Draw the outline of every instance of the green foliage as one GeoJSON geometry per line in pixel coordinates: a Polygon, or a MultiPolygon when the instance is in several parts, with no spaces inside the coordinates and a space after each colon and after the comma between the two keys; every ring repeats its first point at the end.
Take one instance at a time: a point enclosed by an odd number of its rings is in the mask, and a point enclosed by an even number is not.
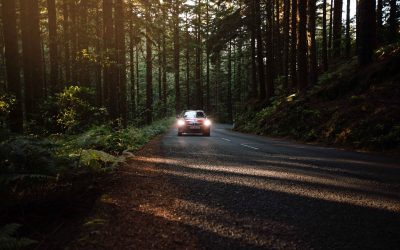
{"type": "Polygon", "coordinates": [[[65,141],[62,141],[62,146],[67,149],[74,150],[82,148],[83,149],[89,149],[100,150],[115,155],[120,154],[124,151],[132,151],[141,147],[153,137],[166,131],[172,123],[172,119],[165,119],[156,122],[151,125],[142,128],[138,128],[134,126],[129,126],[126,128],[119,128],[115,129],[109,125],[102,125],[93,127],[82,134],[69,136],[65,141]]]}
{"type": "Polygon", "coordinates": [[[88,88],[77,86],[71,86],[66,88],[61,92],[49,97],[42,106],[41,111],[42,115],[37,122],[41,129],[45,128],[48,132],[63,132],[72,133],[81,132],[93,125],[103,123],[107,115],[107,110],[104,108],[99,108],[95,106],[94,90],[88,88]]]}
{"type": "Polygon", "coordinates": [[[0,94],[0,124],[5,124],[7,121],[9,117],[9,115],[12,109],[16,102],[16,100],[14,96],[6,94],[0,94]]]}
{"type": "Polygon", "coordinates": [[[15,236],[17,232],[17,231],[21,226],[18,224],[12,223],[14,224],[8,224],[0,228],[0,250],[9,250],[22,249],[38,242],[35,241],[27,238],[19,238],[15,236]]]}

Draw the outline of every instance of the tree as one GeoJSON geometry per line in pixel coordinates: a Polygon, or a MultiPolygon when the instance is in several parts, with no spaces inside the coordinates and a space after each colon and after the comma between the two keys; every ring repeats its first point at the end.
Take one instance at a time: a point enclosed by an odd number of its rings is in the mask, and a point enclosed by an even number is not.
{"type": "Polygon", "coordinates": [[[307,28],[306,30],[307,24],[307,0],[299,0],[298,5],[298,14],[299,18],[298,25],[298,38],[297,53],[298,75],[298,91],[302,94],[304,94],[306,89],[308,80],[307,73],[308,69],[307,54],[307,28]]]}
{"type": "Polygon", "coordinates": [[[197,3],[197,13],[196,32],[196,53],[195,74],[195,79],[196,93],[195,97],[196,101],[196,106],[199,108],[203,108],[203,99],[202,78],[202,63],[201,56],[202,52],[201,25],[201,4],[200,0],[198,0],[197,3]]]}
{"type": "Polygon", "coordinates": [[[342,16],[343,0],[334,0],[334,4],[333,29],[333,49],[333,57],[336,58],[340,56],[341,54],[341,50],[342,30],[342,16]]]}
{"type": "Polygon", "coordinates": [[[359,63],[361,66],[365,66],[373,61],[373,51],[375,47],[376,37],[376,21],[375,0],[359,0],[358,4],[357,13],[358,18],[357,25],[357,36],[358,58],[359,63]]]}
{"type": "Polygon", "coordinates": [[[290,63],[291,71],[290,69],[291,78],[291,82],[292,88],[296,88],[297,86],[297,0],[292,0],[291,17],[291,37],[290,58],[290,63]]]}
{"type": "MultiPolygon", "coordinates": [[[[261,31],[262,33],[261,21],[260,0],[254,0],[253,7],[255,8],[254,13],[255,17],[254,23],[255,27],[254,27],[256,35],[257,43],[257,54],[258,70],[259,92],[260,92],[259,96],[259,100],[261,101],[265,100],[267,92],[266,92],[264,68],[263,42],[261,31]]],[[[230,44],[229,46],[229,54],[230,52],[230,44]]]]}
{"type": "Polygon", "coordinates": [[[19,56],[18,49],[17,20],[16,15],[16,5],[14,0],[2,0],[2,18],[4,35],[5,55],[6,69],[7,75],[8,91],[15,96],[16,100],[15,107],[11,110],[10,117],[10,127],[11,131],[19,133],[23,132],[23,124],[22,99],[20,75],[20,66],[18,60],[19,56]]]}
{"type": "Polygon", "coordinates": [[[70,59],[71,61],[70,54],[70,28],[69,11],[69,7],[68,0],[63,0],[63,9],[62,7],[63,15],[63,32],[64,52],[64,58],[65,78],[66,83],[70,83],[71,79],[71,66],[70,59]]]}
{"type": "Polygon", "coordinates": [[[39,23],[39,10],[38,1],[34,0],[26,0],[20,2],[21,14],[21,31],[22,37],[23,59],[23,64],[25,88],[25,103],[27,116],[30,118],[35,115],[37,109],[40,102],[44,96],[44,78],[41,42],[39,23]]]}
{"type": "Polygon", "coordinates": [[[173,32],[174,52],[174,71],[175,93],[175,111],[177,115],[181,110],[181,104],[180,83],[180,53],[179,26],[180,2],[179,0],[175,0],[174,4],[173,17],[173,22],[174,28],[173,32]]]}
{"type": "Polygon", "coordinates": [[[309,43],[310,41],[309,48],[309,67],[310,65],[309,74],[309,84],[312,85],[316,84],[318,76],[317,74],[318,72],[317,51],[316,44],[316,2],[313,0],[309,0],[308,3],[308,23],[309,43]]]}
{"type": "Polygon", "coordinates": [[[270,101],[270,99],[274,94],[274,79],[275,73],[274,50],[274,9],[274,5],[272,1],[268,1],[266,8],[266,22],[267,26],[266,29],[268,33],[266,44],[267,48],[266,69],[267,78],[266,76],[266,100],[270,101]]]}
{"type": "Polygon", "coordinates": [[[289,32],[290,28],[290,0],[285,0],[284,3],[284,15],[283,19],[284,24],[283,35],[283,40],[284,44],[283,49],[283,71],[284,79],[283,88],[286,94],[287,94],[288,90],[289,67],[289,42],[290,36],[289,32]]]}
{"type": "Polygon", "coordinates": [[[389,0],[390,10],[389,21],[388,19],[389,25],[389,39],[388,39],[390,43],[396,42],[398,34],[398,22],[397,7],[396,0],[389,0]]]}
{"type": "Polygon", "coordinates": [[[327,0],[323,0],[322,9],[323,9],[322,26],[322,66],[324,71],[327,71],[328,69],[328,53],[327,34],[327,0]]]}
{"type": "Polygon", "coordinates": [[[117,101],[114,95],[115,94],[114,74],[113,64],[115,60],[113,50],[114,44],[113,33],[114,35],[113,14],[113,0],[103,0],[103,47],[104,56],[103,71],[103,78],[104,84],[103,89],[105,101],[104,99],[103,103],[105,103],[109,110],[111,117],[115,118],[115,116],[117,113],[117,101]]]}
{"type": "MultiPolygon", "coordinates": [[[[149,25],[147,25],[146,28],[146,109],[145,113],[146,121],[147,125],[152,123],[153,103],[153,93],[152,74],[153,70],[152,53],[152,44],[151,33],[149,25]]],[[[148,2],[145,7],[145,18],[148,24],[152,23],[152,19],[150,11],[151,11],[151,4],[152,3],[148,2]]]]}
{"type": "Polygon", "coordinates": [[[347,0],[346,17],[346,57],[349,58],[350,58],[351,54],[351,42],[350,25],[350,6],[350,0],[347,0]]]}
{"type": "Polygon", "coordinates": [[[115,0],[115,25],[116,47],[117,69],[116,67],[117,72],[116,76],[117,86],[117,94],[119,106],[119,114],[122,120],[122,124],[126,127],[127,123],[127,112],[128,114],[127,104],[126,67],[126,50],[125,37],[124,12],[125,6],[123,0],[115,0]]]}
{"type": "Polygon", "coordinates": [[[58,55],[57,32],[57,27],[56,4],[55,0],[47,0],[48,15],[49,35],[49,42],[50,64],[50,71],[51,69],[50,78],[50,89],[55,90],[59,80],[58,77],[59,68],[58,55]]]}

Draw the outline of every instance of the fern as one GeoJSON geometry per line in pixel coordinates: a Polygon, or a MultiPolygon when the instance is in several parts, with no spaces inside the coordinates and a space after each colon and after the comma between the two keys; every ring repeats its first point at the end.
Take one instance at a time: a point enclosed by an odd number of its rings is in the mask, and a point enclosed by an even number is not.
{"type": "Polygon", "coordinates": [[[23,238],[17,238],[15,235],[20,227],[22,226],[13,222],[12,224],[8,224],[0,228],[0,250],[8,250],[21,249],[31,245],[37,243],[37,242],[31,239],[22,237],[23,238]]]}

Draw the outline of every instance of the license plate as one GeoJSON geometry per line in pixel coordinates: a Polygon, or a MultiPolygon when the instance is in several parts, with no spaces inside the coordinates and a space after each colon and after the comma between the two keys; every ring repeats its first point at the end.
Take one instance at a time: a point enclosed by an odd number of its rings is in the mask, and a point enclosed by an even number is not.
{"type": "Polygon", "coordinates": [[[190,129],[200,129],[200,126],[190,126],[190,129]]]}

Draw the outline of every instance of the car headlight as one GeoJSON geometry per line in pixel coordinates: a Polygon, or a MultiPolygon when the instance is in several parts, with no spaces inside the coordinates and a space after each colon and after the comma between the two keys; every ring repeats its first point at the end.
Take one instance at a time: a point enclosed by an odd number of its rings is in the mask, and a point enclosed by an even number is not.
{"type": "Polygon", "coordinates": [[[184,126],[185,125],[185,121],[181,119],[179,119],[177,123],[179,127],[180,126],[184,126]]]}
{"type": "Polygon", "coordinates": [[[211,125],[211,121],[209,120],[205,120],[204,123],[205,126],[210,126],[211,125]]]}

